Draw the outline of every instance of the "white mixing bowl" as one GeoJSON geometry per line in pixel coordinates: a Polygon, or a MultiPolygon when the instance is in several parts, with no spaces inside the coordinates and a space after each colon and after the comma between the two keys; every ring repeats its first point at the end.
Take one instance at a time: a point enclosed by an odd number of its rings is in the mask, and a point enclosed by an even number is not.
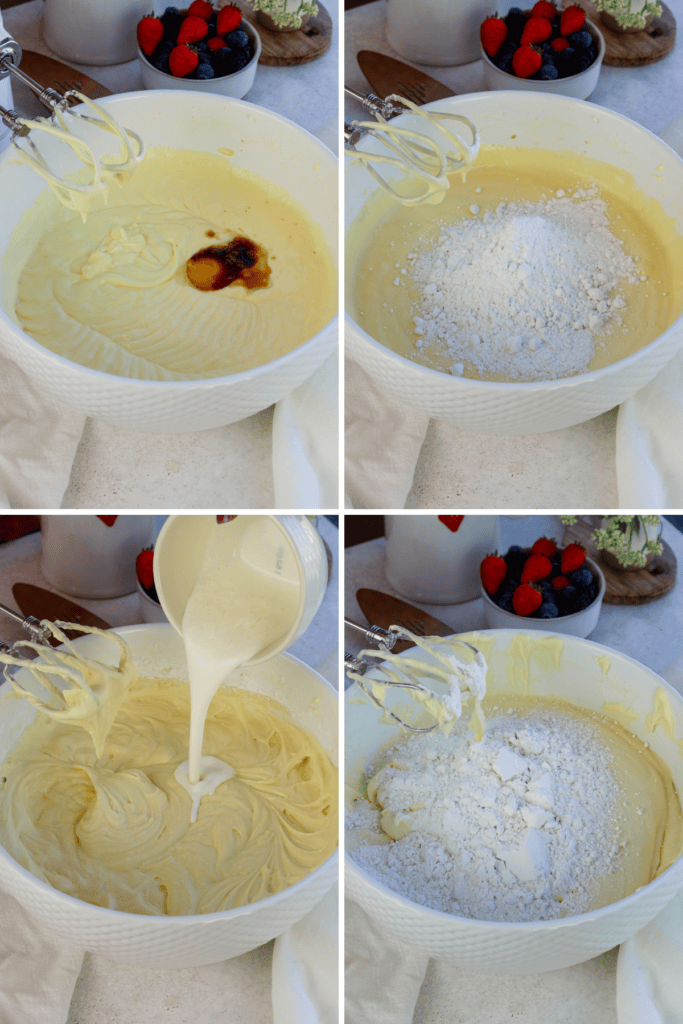
{"type": "MultiPolygon", "coordinates": [[[[46,396],[46,403],[71,406],[110,423],[143,430],[173,432],[206,429],[235,422],[262,410],[288,394],[311,376],[335,347],[337,340],[337,318],[299,347],[270,363],[237,374],[203,380],[170,382],[127,379],[84,367],[48,350],[23,332],[5,309],[0,309],[0,344],[3,351],[27,373],[46,396]]],[[[260,107],[220,95],[177,90],[155,90],[111,96],[99,101],[125,126],[137,131],[148,145],[214,153],[220,148],[232,150],[231,163],[238,168],[248,168],[285,189],[321,227],[332,253],[337,254],[337,160],[329,150],[306,131],[282,117],[260,107]]],[[[46,185],[9,150],[0,161],[0,256],[4,255],[9,239],[22,216],[46,185]]],[[[50,163],[56,140],[46,137],[38,140],[50,163]]],[[[5,300],[0,273],[0,292],[5,300]]]]}
{"type": "MultiPolygon", "coordinates": [[[[594,911],[558,920],[517,923],[479,921],[454,916],[417,905],[379,883],[347,856],[345,868],[346,889],[375,921],[404,942],[429,955],[488,973],[521,973],[543,972],[567,967],[599,955],[628,938],[655,917],[683,886],[683,856],[647,886],[620,901],[594,911]]],[[[660,727],[651,732],[645,726],[646,716],[652,712],[655,691],[662,686],[670,701],[675,722],[674,737],[683,736],[683,698],[655,673],[625,655],[583,639],[549,633],[534,633],[530,640],[564,643],[559,665],[555,666],[550,657],[532,656],[529,663],[530,693],[562,696],[583,707],[601,712],[603,701],[620,702],[633,709],[639,717],[629,730],[646,742],[669,765],[679,794],[683,793],[683,762],[675,739],[668,738],[660,727]]],[[[361,695],[355,684],[346,692],[345,757],[347,784],[356,789],[365,767],[374,762],[392,736],[398,736],[396,727],[381,722],[382,712],[361,695]]],[[[518,630],[491,630],[462,636],[476,644],[493,637],[494,647],[487,659],[489,666],[487,692],[511,692],[506,670],[512,661],[507,651],[518,630]]],[[[388,703],[405,703],[405,694],[395,690],[388,703]]]]}
{"type": "MultiPolygon", "coordinates": [[[[410,361],[376,342],[347,314],[345,335],[348,352],[398,401],[411,405],[431,416],[470,429],[493,433],[520,434],[550,431],[588,420],[615,406],[646,385],[670,360],[683,343],[683,317],[679,317],[668,329],[643,349],[610,366],[559,380],[518,383],[502,383],[472,380],[448,375],[410,361]]],[[[683,209],[679,200],[683,190],[683,161],[668,146],[641,125],[613,112],[570,97],[513,91],[500,91],[447,98],[426,106],[464,115],[477,125],[483,144],[540,147],[551,150],[570,150],[611,164],[629,172],[646,194],[658,200],[666,214],[675,218],[678,232],[683,235],[683,209]]],[[[349,158],[346,168],[346,227],[347,233],[369,196],[379,187],[360,163],[349,158]]],[[[380,152],[380,144],[366,139],[359,148],[380,152]]],[[[347,282],[353,278],[352,265],[347,270],[347,282]]],[[[395,123],[406,123],[406,114],[395,123]]]]}
{"type": "MultiPolygon", "coordinates": [[[[119,961],[155,967],[185,967],[212,963],[240,955],[283,933],[305,915],[336,882],[338,856],[336,852],[308,876],[283,891],[251,905],[229,911],[177,917],[130,914],[94,906],[57,891],[22,868],[0,846],[0,885],[14,896],[40,923],[64,940],[119,961]]],[[[282,654],[264,664],[233,674],[230,684],[268,695],[286,706],[299,724],[312,731],[336,764],[338,707],[337,692],[313,670],[289,654],[282,654]]],[[[144,624],[114,630],[130,645],[141,675],[173,677],[187,677],[182,641],[170,625],[144,624]]],[[[35,714],[34,709],[5,683],[0,689],[0,760],[4,758],[35,714]]],[[[97,636],[87,634],[75,642],[90,655],[112,663],[113,644],[97,636]]],[[[30,677],[26,669],[16,678],[30,686],[30,677]]]]}

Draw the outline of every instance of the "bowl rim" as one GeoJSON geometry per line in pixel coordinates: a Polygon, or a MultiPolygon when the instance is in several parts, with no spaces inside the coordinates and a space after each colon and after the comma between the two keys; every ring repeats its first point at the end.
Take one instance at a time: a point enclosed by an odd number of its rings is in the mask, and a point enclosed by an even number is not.
{"type": "Polygon", "coordinates": [[[573,82],[587,75],[597,67],[599,72],[606,50],[606,45],[604,37],[598,26],[591,20],[586,18],[585,25],[590,27],[592,37],[598,41],[598,53],[595,59],[588,67],[573,75],[547,81],[536,79],[520,79],[515,75],[498,67],[484,50],[481,37],[479,41],[481,57],[484,62],[489,68],[513,81],[532,81],[542,87],[560,82],[573,82]]]}
{"type": "MultiPolygon", "coordinates": [[[[119,376],[72,361],[41,344],[25,332],[0,306],[0,318],[9,328],[13,336],[49,363],[55,363],[72,373],[82,373],[102,384],[105,380],[109,388],[127,389],[178,390],[223,388],[227,385],[239,385],[258,378],[265,372],[272,373],[285,368],[303,354],[317,350],[322,337],[336,325],[339,319],[339,310],[318,332],[298,346],[281,356],[253,368],[236,373],[193,380],[152,380],[119,376]]],[[[108,107],[140,100],[155,100],[175,105],[181,96],[186,96],[193,104],[198,102],[223,106],[233,104],[250,109],[257,118],[271,119],[306,136],[319,152],[320,158],[334,168],[338,183],[338,159],[330,149],[306,129],[280,114],[254,103],[217,93],[192,90],[163,89],[153,90],[142,89],[133,92],[112,94],[96,101],[108,107]]],[[[13,354],[8,351],[9,358],[15,361],[13,354]]],[[[333,257],[337,254],[331,249],[333,257]]]]}
{"type": "MultiPolygon", "coordinates": [[[[670,866],[648,883],[622,899],[593,910],[563,918],[541,921],[510,922],[488,921],[451,914],[415,903],[375,879],[354,860],[344,846],[344,871],[359,875],[364,884],[380,889],[382,896],[406,910],[417,914],[424,913],[450,930],[466,927],[484,931],[498,930],[509,931],[520,929],[527,931],[540,930],[549,931],[592,923],[611,914],[617,908],[621,909],[640,899],[653,886],[661,887],[663,880],[673,872],[683,873],[683,850],[670,866]]],[[[655,671],[637,660],[615,649],[588,639],[542,630],[534,630],[531,639],[537,640],[544,637],[558,639],[570,644],[587,645],[602,655],[618,656],[654,676],[667,695],[673,694],[677,701],[683,703],[683,696],[655,671]]],[[[525,630],[507,628],[492,629],[476,629],[452,635],[457,636],[469,636],[473,633],[517,635],[525,630]]],[[[345,690],[345,704],[361,693],[355,682],[345,690]]],[[[681,801],[681,793],[677,791],[677,796],[681,801]]]]}
{"type": "Polygon", "coordinates": [[[221,82],[236,78],[251,69],[254,63],[258,64],[262,48],[262,41],[260,35],[253,25],[243,16],[242,23],[246,26],[244,30],[255,43],[254,53],[247,65],[237,71],[208,80],[189,79],[184,77],[180,79],[154,66],[141,49],[139,41],[137,43],[138,58],[146,64],[150,70],[165,78],[175,81],[182,81],[187,82],[189,86],[201,81],[202,85],[208,82],[221,82]]]}
{"type": "MultiPolygon", "coordinates": [[[[532,381],[489,381],[456,376],[426,366],[398,353],[374,339],[352,316],[345,303],[344,310],[345,327],[355,333],[365,345],[373,349],[378,360],[384,357],[402,367],[405,373],[414,373],[426,379],[441,383],[442,387],[466,387],[488,392],[492,390],[503,394],[514,389],[522,391],[550,392],[566,388],[578,388],[586,384],[594,384],[623,369],[629,369],[647,353],[664,346],[683,323],[683,312],[660,334],[646,345],[620,360],[580,374],[548,380],[532,381]]],[[[580,100],[567,95],[536,90],[522,90],[506,89],[459,94],[423,105],[424,109],[435,108],[437,104],[461,104],[466,107],[473,102],[484,101],[495,104],[506,98],[513,103],[576,104],[590,108],[604,120],[627,124],[630,129],[636,128],[646,135],[642,145],[648,145],[651,151],[653,142],[672,154],[680,165],[683,176],[683,158],[657,135],[645,126],[622,114],[586,100],[580,100]]],[[[352,154],[346,154],[347,167],[353,160],[352,154]]],[[[397,122],[410,114],[403,114],[396,118],[397,122]]],[[[683,335],[676,351],[683,346],[683,335]]],[[[347,274],[347,284],[352,275],[347,274]]],[[[674,351],[667,361],[674,357],[674,351]]]]}
{"type": "MultiPolygon", "coordinates": [[[[595,573],[600,583],[599,592],[589,605],[578,611],[565,615],[559,615],[554,619],[546,621],[552,622],[557,621],[570,622],[587,613],[594,610],[596,605],[601,605],[606,591],[606,578],[598,563],[587,554],[586,559],[595,573]]],[[[500,607],[485,590],[480,578],[480,587],[481,595],[485,603],[498,612],[518,621],[524,621],[527,617],[519,616],[500,607]]],[[[532,619],[534,622],[547,620],[532,619]]],[[[552,629],[547,632],[556,632],[552,629]]],[[[535,634],[540,631],[534,630],[535,634]]]]}
{"type": "MultiPolygon", "coordinates": [[[[331,869],[336,870],[339,858],[339,845],[327,858],[305,877],[277,893],[241,907],[204,914],[180,915],[143,915],[112,909],[89,903],[64,893],[38,878],[18,863],[0,843],[0,860],[9,861],[11,869],[22,875],[25,881],[36,886],[49,898],[56,899],[66,907],[68,911],[104,914],[107,918],[128,923],[142,919],[146,924],[158,929],[180,927],[179,922],[184,926],[232,921],[244,916],[255,913],[257,909],[272,909],[285,899],[288,894],[297,892],[308,885],[311,879],[325,874],[331,869]]],[[[112,628],[107,631],[126,636],[140,632],[154,632],[177,635],[169,623],[138,623],[112,628]]],[[[334,687],[315,669],[288,652],[283,652],[274,658],[282,658],[302,667],[314,675],[333,694],[337,693],[334,687]]],[[[3,688],[11,685],[5,682],[0,685],[0,695],[4,695],[3,688]]]]}

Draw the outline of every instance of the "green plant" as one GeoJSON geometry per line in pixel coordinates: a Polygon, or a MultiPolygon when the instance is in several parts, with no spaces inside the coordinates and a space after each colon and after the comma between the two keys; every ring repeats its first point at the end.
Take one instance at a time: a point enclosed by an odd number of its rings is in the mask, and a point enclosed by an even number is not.
{"type": "Polygon", "coordinates": [[[596,5],[598,9],[612,16],[622,28],[641,28],[645,27],[645,21],[648,16],[659,17],[662,12],[661,5],[658,0],[648,0],[644,2],[640,0],[597,0],[596,5]]]}
{"type": "MultiPolygon", "coordinates": [[[[662,554],[663,546],[659,537],[649,538],[647,526],[660,526],[660,517],[656,515],[611,515],[604,518],[604,528],[597,528],[592,535],[592,539],[598,548],[612,553],[624,567],[644,567],[649,554],[662,554]]],[[[559,516],[566,526],[577,522],[577,516],[559,516]]]]}
{"type": "Polygon", "coordinates": [[[308,15],[315,16],[318,12],[317,4],[311,0],[252,0],[253,10],[260,10],[269,15],[278,27],[298,27],[301,23],[302,18],[308,15]]]}

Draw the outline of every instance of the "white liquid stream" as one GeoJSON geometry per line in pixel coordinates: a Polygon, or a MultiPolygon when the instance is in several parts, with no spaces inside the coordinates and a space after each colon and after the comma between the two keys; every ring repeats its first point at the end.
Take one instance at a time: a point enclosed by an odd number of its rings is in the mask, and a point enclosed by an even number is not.
{"type": "Polygon", "coordinates": [[[234,775],[234,768],[216,758],[201,756],[205,719],[213,697],[232,672],[289,632],[297,614],[300,592],[299,583],[245,560],[239,542],[246,530],[260,528],[257,523],[236,530],[224,525],[216,525],[210,537],[203,566],[187,604],[182,624],[191,695],[191,713],[189,758],[176,769],[175,778],[190,794],[193,800],[191,820],[196,821],[200,800],[234,775]]]}

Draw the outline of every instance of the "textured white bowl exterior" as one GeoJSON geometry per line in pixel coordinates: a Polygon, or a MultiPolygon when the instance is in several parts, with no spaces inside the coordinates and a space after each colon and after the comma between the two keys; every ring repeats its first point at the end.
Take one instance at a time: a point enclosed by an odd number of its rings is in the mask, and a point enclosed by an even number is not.
{"type": "MultiPolygon", "coordinates": [[[[51,888],[24,870],[0,847],[0,882],[41,924],[66,941],[122,962],[165,968],[208,964],[237,956],[273,938],[300,920],[336,882],[338,857],[336,853],[304,879],[280,893],[249,906],[225,912],[179,917],[162,917],[122,913],[90,905],[51,888]]],[[[231,678],[231,684],[267,694],[286,705],[298,722],[313,732],[336,763],[337,714],[338,700],[336,692],[320,675],[290,655],[282,654],[262,666],[241,671],[231,678]]],[[[168,676],[187,676],[182,642],[170,625],[133,625],[116,630],[133,649],[141,674],[151,674],[156,670],[168,676]]],[[[0,759],[4,757],[34,715],[28,702],[15,699],[7,683],[0,689],[0,759]]],[[[111,658],[111,645],[97,637],[86,636],[76,642],[96,657],[111,658]]]]}
{"type": "Polygon", "coordinates": [[[534,91],[552,95],[562,95],[584,100],[592,94],[597,84],[606,47],[603,35],[595,24],[587,19],[585,27],[598,43],[598,54],[594,62],[582,72],[565,78],[547,81],[520,78],[497,67],[484,50],[480,39],[480,54],[483,64],[484,78],[487,88],[493,91],[501,90],[534,91]]]}
{"type": "MultiPolygon", "coordinates": [[[[481,432],[509,434],[537,433],[558,429],[588,420],[614,407],[648,383],[668,363],[683,344],[683,316],[679,318],[655,340],[636,353],[610,366],[564,379],[534,383],[501,383],[470,380],[440,373],[406,359],[375,341],[354,321],[350,304],[345,327],[347,350],[392,397],[439,419],[481,432]]],[[[683,162],[672,149],[645,128],[620,115],[584,101],[532,92],[499,91],[448,98],[427,106],[465,115],[478,126],[483,144],[513,145],[572,151],[601,160],[629,172],[647,195],[657,199],[683,235],[683,212],[678,198],[683,191],[683,162]],[[512,126],[516,137],[512,144],[512,126]]],[[[349,158],[346,167],[346,231],[377,187],[363,166],[349,158]]],[[[347,281],[352,279],[354,266],[347,267],[347,281]]],[[[363,141],[362,148],[373,149],[374,143],[363,141]]]]}
{"type": "Polygon", "coordinates": [[[255,77],[262,46],[260,36],[252,24],[243,19],[240,28],[248,34],[254,45],[255,51],[252,60],[241,70],[232,74],[207,80],[178,78],[154,67],[142,52],[138,43],[137,48],[140,70],[143,83],[146,89],[183,89],[199,92],[214,93],[242,100],[252,87],[255,77]]]}
{"type": "Polygon", "coordinates": [[[606,588],[606,581],[601,569],[593,560],[587,557],[586,562],[600,582],[600,588],[597,597],[587,608],[569,615],[559,616],[555,619],[538,619],[521,617],[505,610],[497,605],[480,584],[480,591],[483,602],[484,618],[488,629],[506,629],[548,631],[584,638],[588,638],[597,625],[606,588]]]}
{"type": "MultiPolygon", "coordinates": [[[[229,376],[204,380],[171,382],[130,380],[78,365],[46,349],[23,332],[3,307],[0,311],[0,345],[5,354],[20,366],[54,406],[70,406],[110,423],[141,430],[171,432],[207,429],[241,420],[283,398],[311,376],[337,345],[337,318],[332,319],[320,332],[291,352],[263,366],[229,376]]],[[[148,145],[212,152],[224,147],[233,150],[232,165],[250,169],[284,188],[322,227],[331,252],[337,254],[337,161],[331,152],[306,131],[278,115],[248,103],[209,93],[155,90],[111,96],[101,101],[121,123],[137,131],[148,145]]],[[[7,154],[0,158],[0,258],[21,217],[44,188],[44,181],[7,154]]],[[[47,138],[40,148],[50,158],[53,139],[47,138]]],[[[0,292],[3,304],[7,300],[0,273],[0,292]]]]}
{"type": "MultiPolygon", "coordinates": [[[[655,917],[683,886],[683,856],[651,883],[621,901],[591,912],[555,921],[516,923],[483,922],[457,917],[422,907],[400,896],[372,878],[347,855],[345,863],[345,882],[347,890],[380,925],[404,942],[423,952],[481,972],[526,974],[564,968],[597,956],[628,938],[655,917]]],[[[651,733],[645,729],[645,717],[652,709],[655,690],[663,686],[671,704],[675,721],[674,736],[683,734],[683,698],[652,671],[620,653],[587,640],[545,632],[534,635],[533,639],[554,637],[565,643],[558,668],[548,668],[548,657],[530,663],[531,693],[564,696],[587,708],[600,711],[605,700],[621,701],[632,707],[640,716],[631,729],[665,760],[671,770],[679,793],[683,792],[683,764],[675,740],[667,738],[660,728],[651,733]],[[610,663],[606,672],[596,661],[607,657],[610,663]]],[[[372,763],[396,730],[381,721],[382,713],[365,699],[355,685],[346,691],[345,758],[347,784],[356,789],[364,765],[372,763]]],[[[495,647],[489,659],[488,689],[502,694],[507,688],[508,646],[520,630],[495,630],[464,635],[476,644],[476,636],[495,636],[495,647]]],[[[389,704],[402,698],[389,695],[389,704]]]]}

